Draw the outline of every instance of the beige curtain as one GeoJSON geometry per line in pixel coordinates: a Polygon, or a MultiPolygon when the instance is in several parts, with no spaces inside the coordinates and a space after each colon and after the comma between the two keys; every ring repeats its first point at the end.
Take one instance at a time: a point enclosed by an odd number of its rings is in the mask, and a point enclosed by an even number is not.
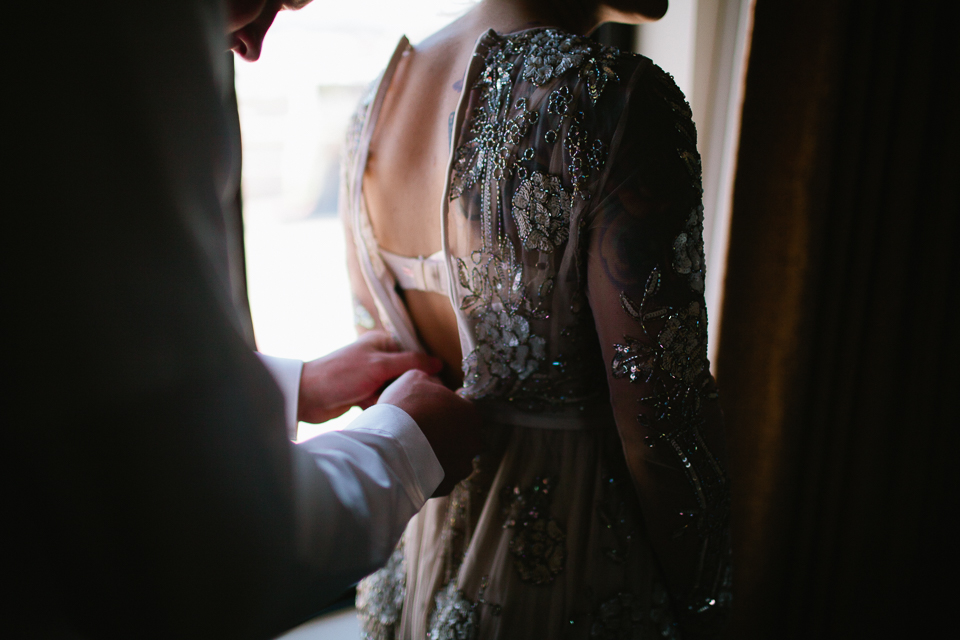
{"type": "Polygon", "coordinates": [[[952,610],[957,553],[952,519],[956,508],[957,428],[957,271],[958,101],[957,24],[946,17],[948,2],[931,1],[757,0],[755,11],[736,175],[717,371],[729,432],[734,495],[736,610],[727,638],[844,638],[921,637],[952,610]]]}

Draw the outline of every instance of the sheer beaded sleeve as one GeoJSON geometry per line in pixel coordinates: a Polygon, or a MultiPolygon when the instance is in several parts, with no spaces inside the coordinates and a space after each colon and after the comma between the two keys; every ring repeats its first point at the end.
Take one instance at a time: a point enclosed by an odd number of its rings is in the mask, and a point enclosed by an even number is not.
{"type": "Polygon", "coordinates": [[[729,496],[722,419],[715,386],[708,369],[703,267],[700,166],[689,108],[670,77],[652,64],[647,66],[636,81],[620,139],[612,150],[613,169],[596,197],[597,205],[589,216],[587,262],[588,297],[601,343],[616,422],[650,536],[678,614],[685,637],[712,637],[720,632],[730,606],[729,496]]]}

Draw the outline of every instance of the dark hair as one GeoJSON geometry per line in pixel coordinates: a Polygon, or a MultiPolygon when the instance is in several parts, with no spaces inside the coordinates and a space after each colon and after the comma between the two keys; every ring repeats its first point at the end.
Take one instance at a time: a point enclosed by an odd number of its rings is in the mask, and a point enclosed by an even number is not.
{"type": "Polygon", "coordinates": [[[668,0],[602,0],[602,3],[612,8],[625,13],[638,13],[654,20],[661,18],[666,12],[668,8],[668,0]]]}
{"type": "Polygon", "coordinates": [[[604,5],[626,14],[640,14],[655,21],[664,15],[668,6],[668,0],[522,0],[526,2],[546,5],[557,19],[559,26],[568,28],[588,22],[595,15],[599,6],[604,5]]]}

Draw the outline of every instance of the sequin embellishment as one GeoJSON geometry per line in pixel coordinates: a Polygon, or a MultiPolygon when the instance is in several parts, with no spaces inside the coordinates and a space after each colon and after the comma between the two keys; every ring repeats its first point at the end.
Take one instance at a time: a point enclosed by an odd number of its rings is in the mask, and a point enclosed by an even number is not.
{"type": "Polygon", "coordinates": [[[522,78],[537,86],[541,86],[573,69],[578,69],[581,76],[585,79],[589,95],[594,103],[598,100],[608,81],[619,79],[613,67],[618,54],[615,49],[608,47],[600,47],[586,38],[563,33],[553,29],[547,29],[535,32],[531,35],[525,34],[515,40],[517,45],[527,45],[526,55],[523,68],[522,78]]]}
{"type": "Polygon", "coordinates": [[[509,543],[510,552],[514,557],[514,565],[522,581],[541,585],[551,583],[564,568],[566,558],[565,535],[556,520],[548,517],[552,493],[557,483],[557,478],[537,478],[531,487],[522,491],[520,487],[506,488],[501,497],[506,513],[504,528],[514,528],[514,534],[509,543]]]}
{"type": "Polygon", "coordinates": [[[552,252],[554,248],[566,242],[569,235],[569,225],[571,210],[571,199],[569,194],[563,187],[559,177],[533,171],[528,179],[522,181],[513,198],[513,215],[517,224],[519,236],[528,250],[535,251],[552,252]]]}
{"type": "Polygon", "coordinates": [[[355,300],[354,305],[354,324],[358,327],[368,330],[372,330],[376,328],[376,322],[371,314],[361,302],[355,300]]]}
{"type": "Polygon", "coordinates": [[[574,106],[578,95],[596,102],[608,82],[619,80],[612,68],[620,53],[586,39],[543,28],[505,37],[493,36],[483,68],[473,86],[479,97],[455,156],[450,189],[451,200],[468,195],[472,202],[465,207],[479,209],[481,247],[467,258],[457,258],[457,279],[462,293],[460,309],[468,312],[476,337],[476,347],[463,359],[465,392],[474,400],[495,393],[513,400],[543,398],[552,406],[561,406],[587,394],[558,391],[554,397],[541,397],[552,387],[546,368],[546,339],[535,334],[531,321],[549,319],[549,298],[554,288],[556,267],[550,256],[569,240],[575,198],[589,200],[589,181],[604,165],[608,150],[605,142],[588,134],[583,113],[574,106]],[[535,124],[548,117],[559,121],[543,127],[542,141],[562,143],[561,155],[569,173],[569,187],[562,177],[539,170],[538,154],[543,144],[527,136],[535,124]],[[575,93],[565,84],[553,89],[545,101],[533,102],[527,97],[512,99],[518,79],[539,86],[575,75],[570,81],[587,91],[575,93]],[[515,223],[517,239],[509,235],[507,217],[515,223]],[[540,259],[531,263],[524,252],[540,252],[540,259]]]}
{"type": "Polygon", "coordinates": [[[673,245],[674,257],[672,266],[677,273],[686,276],[688,285],[693,292],[704,293],[704,270],[703,221],[703,205],[698,205],[691,210],[683,232],[676,237],[673,245]]]}
{"type": "Polygon", "coordinates": [[[475,332],[478,346],[463,359],[464,385],[472,388],[470,397],[479,398],[493,391],[501,380],[515,379],[521,382],[537,371],[545,355],[545,340],[531,332],[530,325],[523,311],[530,308],[525,296],[521,266],[513,259],[505,259],[495,256],[488,256],[485,261],[479,253],[474,257],[481,261],[470,268],[462,259],[457,261],[460,286],[467,292],[460,305],[476,321],[475,332]]]}
{"type": "Polygon", "coordinates": [[[584,39],[576,36],[563,34],[554,30],[549,29],[538,32],[527,40],[529,48],[524,61],[522,78],[538,86],[542,86],[552,79],[560,76],[570,70],[580,67],[590,53],[590,47],[584,43],[584,39]]]}
{"type": "Polygon", "coordinates": [[[650,300],[659,290],[661,278],[659,269],[655,268],[648,278],[642,303],[638,306],[626,294],[621,294],[621,304],[624,310],[639,323],[647,333],[646,323],[653,319],[662,318],[664,322],[653,343],[640,341],[625,335],[625,344],[615,344],[615,355],[612,362],[613,376],[618,377],[629,377],[632,382],[649,382],[658,366],[672,378],[688,386],[693,385],[702,375],[706,369],[706,313],[701,301],[695,299],[678,312],[669,307],[647,310],[650,300]]]}
{"type": "Polygon", "coordinates": [[[677,538],[693,531],[702,542],[696,591],[685,602],[684,613],[692,619],[714,624],[723,618],[730,605],[729,574],[729,491],[725,471],[710,451],[702,435],[700,410],[703,400],[716,398],[708,372],[706,356],[706,317],[701,295],[678,310],[668,307],[654,307],[653,301],[659,292],[662,277],[659,268],[654,268],[648,278],[640,305],[621,293],[622,308],[640,325],[644,339],[625,336],[624,343],[615,345],[611,367],[614,378],[628,378],[631,382],[651,384],[650,394],[640,399],[644,410],[638,417],[639,422],[653,431],[655,439],[662,442],[678,457],[692,490],[697,507],[680,513],[689,521],[673,534],[677,538]]]}
{"type": "Polygon", "coordinates": [[[473,640],[477,637],[478,629],[478,616],[475,603],[468,600],[463,592],[457,589],[457,583],[454,579],[436,594],[434,611],[430,614],[427,636],[428,640],[473,640]]]}
{"type": "Polygon", "coordinates": [[[394,640],[406,594],[406,570],[402,540],[384,567],[360,581],[357,587],[356,607],[360,624],[362,640],[394,640]]]}
{"type": "MultiPolygon", "coordinates": [[[[476,86],[481,89],[481,104],[475,110],[470,123],[470,136],[457,149],[450,192],[451,199],[457,198],[478,182],[488,184],[492,181],[498,181],[512,173],[517,155],[517,148],[531,127],[539,118],[539,112],[526,110],[526,100],[514,105],[516,112],[513,116],[506,116],[511,104],[513,63],[508,58],[504,48],[499,48],[492,55],[476,86]]],[[[484,201],[484,210],[496,209],[496,203],[484,201]]],[[[487,234],[485,240],[491,240],[487,234]]]]}

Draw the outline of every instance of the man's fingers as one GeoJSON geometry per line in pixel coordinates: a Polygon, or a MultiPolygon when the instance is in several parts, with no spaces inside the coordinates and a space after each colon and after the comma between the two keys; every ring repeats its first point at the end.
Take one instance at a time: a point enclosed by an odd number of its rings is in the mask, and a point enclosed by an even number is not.
{"type": "Polygon", "coordinates": [[[404,408],[405,401],[409,399],[410,394],[414,392],[419,384],[429,381],[429,376],[420,370],[414,369],[410,369],[386,386],[379,394],[378,403],[383,403],[392,404],[404,408]]]}
{"type": "Polygon", "coordinates": [[[417,369],[410,369],[385,389],[378,403],[395,405],[406,412],[416,423],[430,444],[445,473],[445,478],[435,495],[447,495],[456,483],[469,475],[472,470],[471,460],[481,450],[479,414],[471,402],[456,395],[429,374],[417,369]]]}
{"type": "Polygon", "coordinates": [[[412,369],[419,370],[431,375],[439,373],[443,366],[442,361],[426,354],[413,352],[398,352],[400,353],[383,354],[382,359],[386,379],[391,379],[399,376],[412,369]]]}
{"type": "Polygon", "coordinates": [[[372,330],[364,333],[356,342],[361,343],[368,344],[378,351],[389,352],[396,352],[400,350],[400,347],[390,334],[381,330],[372,330]]]}

